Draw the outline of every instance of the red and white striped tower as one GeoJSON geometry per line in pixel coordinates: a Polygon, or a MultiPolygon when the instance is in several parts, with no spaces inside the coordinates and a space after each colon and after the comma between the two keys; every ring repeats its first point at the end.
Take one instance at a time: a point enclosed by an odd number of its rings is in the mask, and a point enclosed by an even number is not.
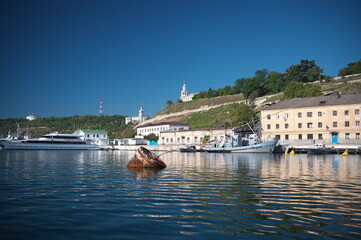
{"type": "Polygon", "coordinates": [[[99,112],[99,116],[103,116],[103,103],[101,99],[100,103],[99,112]]]}

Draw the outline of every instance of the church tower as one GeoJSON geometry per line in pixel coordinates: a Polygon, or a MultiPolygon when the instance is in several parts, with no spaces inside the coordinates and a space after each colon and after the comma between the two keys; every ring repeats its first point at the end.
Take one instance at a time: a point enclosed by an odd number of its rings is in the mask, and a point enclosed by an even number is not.
{"type": "Polygon", "coordinates": [[[144,117],[144,111],[142,107],[142,105],[139,110],[139,122],[143,122],[145,120],[144,117]]]}
{"type": "Polygon", "coordinates": [[[181,93],[181,98],[180,96],[181,100],[183,96],[184,97],[188,95],[188,92],[186,88],[186,84],[184,82],[181,93]]]}

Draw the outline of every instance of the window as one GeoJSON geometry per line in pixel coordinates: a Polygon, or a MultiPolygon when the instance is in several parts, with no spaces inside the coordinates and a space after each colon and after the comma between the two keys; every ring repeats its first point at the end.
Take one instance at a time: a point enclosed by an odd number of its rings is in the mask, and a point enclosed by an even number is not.
{"type": "Polygon", "coordinates": [[[337,127],[337,122],[333,122],[333,127],[337,127]]]}
{"type": "Polygon", "coordinates": [[[323,138],[322,134],[318,134],[318,139],[323,139],[323,138]]]}
{"type": "Polygon", "coordinates": [[[280,139],[280,135],[275,135],[275,139],[278,140],[280,139]]]}
{"type": "Polygon", "coordinates": [[[318,122],[318,128],[322,128],[322,122],[318,122]]]}
{"type": "Polygon", "coordinates": [[[269,113],[267,116],[267,119],[271,119],[271,115],[269,113]]]}
{"type": "Polygon", "coordinates": [[[318,117],[322,117],[322,112],[318,112],[318,117]]]}
{"type": "Polygon", "coordinates": [[[275,117],[275,119],[279,119],[279,114],[276,114],[275,117]]]}
{"type": "Polygon", "coordinates": [[[360,110],[358,109],[355,110],[355,115],[359,115],[360,114],[360,110]]]}
{"type": "Polygon", "coordinates": [[[284,116],[284,120],[287,120],[288,116],[288,113],[285,113],[284,116]]]}
{"type": "Polygon", "coordinates": [[[166,140],[167,144],[169,141],[169,139],[167,137],[166,140]]]}
{"type": "Polygon", "coordinates": [[[267,129],[271,129],[271,125],[269,124],[267,124],[267,129]]]}
{"type": "Polygon", "coordinates": [[[285,124],[285,129],[288,129],[289,128],[289,124],[285,124]]]}
{"type": "Polygon", "coordinates": [[[349,125],[349,121],[345,121],[345,127],[349,127],[350,123],[349,125]]]}
{"type": "Polygon", "coordinates": [[[355,124],[356,126],[360,126],[360,121],[356,121],[355,124]]]}
{"type": "Polygon", "coordinates": [[[346,133],[345,135],[345,139],[350,139],[350,133],[346,133]]]}
{"type": "Polygon", "coordinates": [[[300,111],[298,114],[298,118],[302,118],[302,113],[300,111]]]}
{"type": "Polygon", "coordinates": [[[302,123],[298,123],[298,128],[302,128],[302,123]]]}
{"type": "Polygon", "coordinates": [[[173,141],[173,138],[170,139],[172,144],[173,141]]]}
{"type": "Polygon", "coordinates": [[[356,133],[356,139],[360,139],[360,133],[356,133]]]}
{"type": "Polygon", "coordinates": [[[344,111],[345,115],[349,115],[349,110],[346,110],[344,111]]]}
{"type": "Polygon", "coordinates": [[[307,139],[313,139],[313,134],[307,134],[307,139]]]}
{"type": "Polygon", "coordinates": [[[333,116],[337,116],[337,111],[333,111],[333,116]]]}
{"type": "Polygon", "coordinates": [[[189,143],[190,142],[190,138],[188,136],[187,138],[187,142],[189,143]]]}
{"type": "Polygon", "coordinates": [[[313,123],[307,123],[307,127],[309,128],[313,128],[313,123]]]}
{"type": "Polygon", "coordinates": [[[299,134],[298,137],[299,140],[302,140],[302,134],[299,134]]]}
{"type": "Polygon", "coordinates": [[[285,140],[288,140],[289,139],[289,135],[287,133],[285,136],[285,140]]]}
{"type": "Polygon", "coordinates": [[[312,112],[307,112],[307,117],[312,117],[312,112]]]}
{"type": "Polygon", "coordinates": [[[279,124],[276,124],[276,129],[279,129],[279,124]]]}

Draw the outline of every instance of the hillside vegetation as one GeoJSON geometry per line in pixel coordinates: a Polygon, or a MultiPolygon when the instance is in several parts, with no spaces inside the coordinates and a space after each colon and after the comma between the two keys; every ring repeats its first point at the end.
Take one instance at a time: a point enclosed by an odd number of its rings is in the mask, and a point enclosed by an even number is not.
{"type": "Polygon", "coordinates": [[[84,129],[103,130],[108,131],[108,133],[111,138],[115,136],[125,129],[127,127],[124,125],[125,117],[120,115],[116,115],[112,116],[84,116],[62,117],[56,117],[44,118],[31,121],[24,119],[0,119],[0,135],[6,136],[9,132],[12,134],[16,134],[17,130],[17,124],[21,127],[20,135],[30,133],[31,137],[38,137],[44,134],[56,131],[60,133],[72,133],[78,129],[84,129]]]}

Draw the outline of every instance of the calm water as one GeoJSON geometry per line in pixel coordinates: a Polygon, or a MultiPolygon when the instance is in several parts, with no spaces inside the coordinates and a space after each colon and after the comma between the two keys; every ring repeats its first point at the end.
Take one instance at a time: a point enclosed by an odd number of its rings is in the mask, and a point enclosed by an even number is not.
{"type": "Polygon", "coordinates": [[[168,165],[166,169],[159,171],[132,171],[125,167],[134,152],[104,151],[4,151],[0,152],[0,239],[243,239],[262,239],[266,238],[283,239],[361,239],[361,156],[343,157],[339,155],[318,156],[298,155],[293,156],[271,155],[188,153],[171,152],[161,157],[168,165]]]}

